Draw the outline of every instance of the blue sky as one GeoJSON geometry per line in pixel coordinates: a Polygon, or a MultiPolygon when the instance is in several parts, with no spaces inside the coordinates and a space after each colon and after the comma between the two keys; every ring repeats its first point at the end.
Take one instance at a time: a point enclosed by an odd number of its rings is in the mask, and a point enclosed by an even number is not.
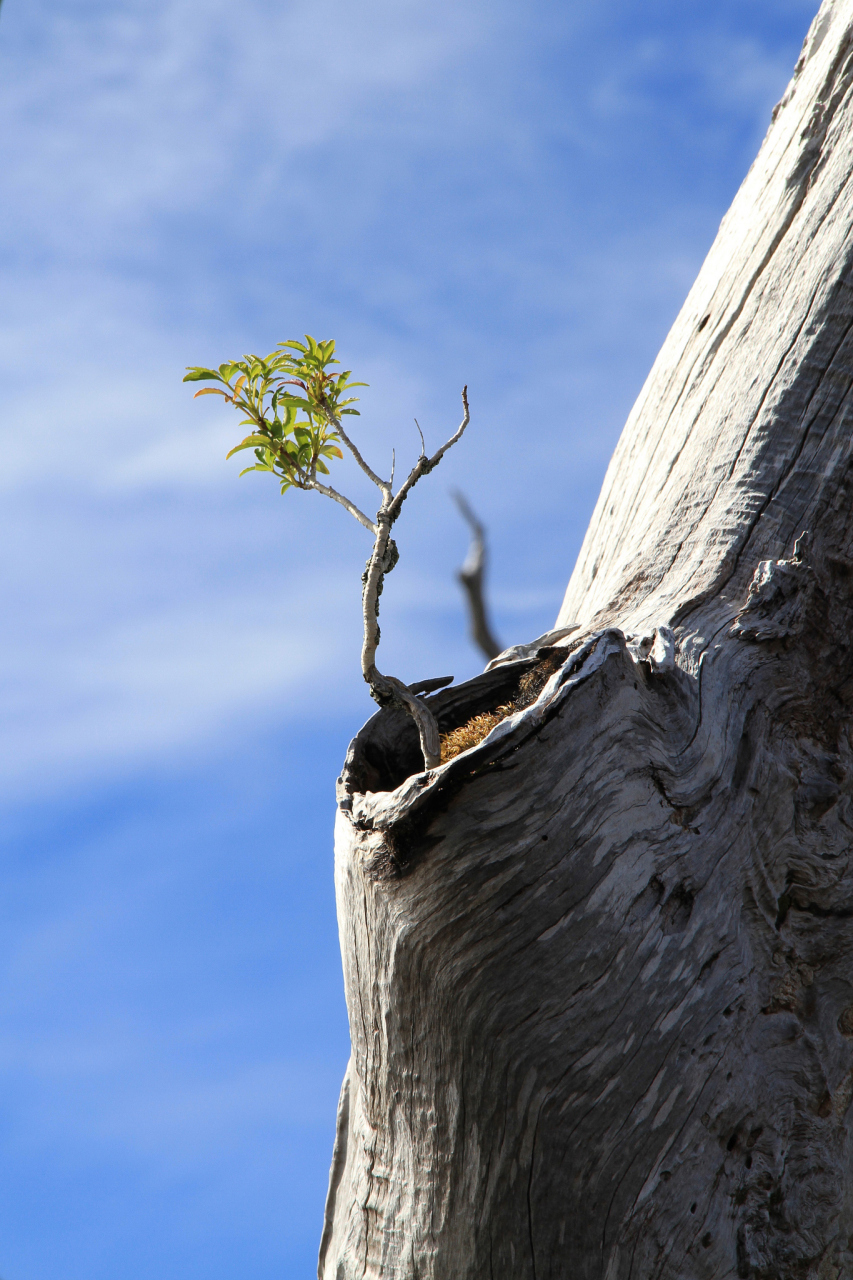
{"type": "MultiPolygon", "coordinates": [[[[359,582],[368,536],[342,512],[312,495],[289,495],[223,461],[237,422],[180,383],[184,365],[217,361],[306,332],[336,338],[343,358],[366,380],[358,437],[377,466],[415,459],[415,415],[433,446],[458,424],[460,386],[469,384],[473,419],[466,438],[414,495],[398,528],[402,562],[385,587],[381,664],[404,679],[477,672],[454,576],[468,539],[447,492],[460,485],[490,529],[495,628],[509,645],[552,625],[620,427],[782,95],[815,7],[797,0],[605,2],[393,0],[225,3],[221,0],[4,0],[0,22],[0,152],[4,194],[0,236],[0,439],[2,627],[0,633],[3,973],[0,1031],[0,1275],[5,1280],[289,1279],[313,1274],[339,1082],[348,1055],[331,880],[332,787],[349,738],[372,708],[358,674],[359,582]]],[[[341,468],[354,495],[370,503],[359,477],[341,468]]]]}

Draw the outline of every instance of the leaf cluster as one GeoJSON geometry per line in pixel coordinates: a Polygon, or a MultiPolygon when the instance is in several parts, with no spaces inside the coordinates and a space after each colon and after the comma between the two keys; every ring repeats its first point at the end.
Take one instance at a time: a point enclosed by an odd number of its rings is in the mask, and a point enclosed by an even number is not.
{"type": "Polygon", "coordinates": [[[251,354],[236,361],[222,363],[217,370],[199,367],[189,367],[183,382],[203,381],[221,384],[200,389],[195,395],[218,394],[245,414],[240,424],[249,426],[251,431],[226,457],[251,448],[257,462],[240,472],[267,471],[279,478],[282,494],[291,487],[312,489],[318,473],[328,475],[327,460],[343,457],[338,430],[342,414],[357,415],[356,398],[346,394],[353,388],[368,384],[351,381],[351,371],[333,372],[329,367],[341,363],[334,358],[335,341],[318,342],[307,334],[304,343],[292,340],[278,344],[277,349],[264,358],[251,354]]]}

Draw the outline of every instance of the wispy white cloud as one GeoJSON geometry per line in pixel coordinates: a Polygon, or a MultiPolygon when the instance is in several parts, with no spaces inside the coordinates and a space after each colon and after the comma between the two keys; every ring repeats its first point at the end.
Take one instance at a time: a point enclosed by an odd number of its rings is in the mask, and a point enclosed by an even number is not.
{"type": "MultiPolygon", "coordinates": [[[[604,167],[629,123],[668,102],[660,77],[690,73],[714,109],[748,119],[776,94],[786,55],[769,42],[727,34],[677,45],[661,30],[596,46],[599,15],[577,4],[560,13],[486,4],[324,0],[310,7],[253,0],[236,12],[222,0],[97,3],[67,11],[46,1],[3,11],[0,89],[7,216],[0,232],[4,287],[0,302],[0,479],[6,502],[0,539],[0,582],[7,604],[0,640],[7,791],[102,774],[266,714],[323,714],[363,697],[356,664],[361,537],[298,496],[283,503],[223,462],[237,425],[180,385],[183,366],[278,340],[294,315],[342,338],[346,356],[371,382],[363,428],[377,461],[413,447],[416,413],[433,441],[456,425],[460,382],[469,381],[475,413],[468,440],[406,508],[402,562],[384,602],[384,661],[473,670],[452,575],[466,542],[444,490],[462,483],[492,529],[494,598],[508,628],[544,630],[549,599],[558,600],[618,429],[720,215],[685,192],[621,189],[604,167]],[[604,179],[605,227],[582,211],[604,179]],[[246,659],[272,654],[271,673],[260,678],[246,659]],[[572,75],[546,69],[556,45],[572,75]],[[513,587],[507,573],[524,563],[524,590],[513,587]],[[632,190],[646,202],[642,219],[631,217],[632,190]]],[[[373,496],[350,475],[365,505],[373,496]]]]}
{"type": "Polygon", "coordinates": [[[4,673],[0,686],[5,711],[0,726],[0,745],[5,761],[0,792],[25,794],[51,780],[67,785],[85,778],[93,767],[123,772],[141,757],[165,759],[188,745],[211,740],[247,718],[271,723],[284,714],[296,718],[350,709],[363,694],[355,680],[344,673],[357,671],[357,647],[346,640],[357,624],[355,591],[347,592],[343,583],[327,577],[321,588],[296,576],[291,598],[238,588],[184,601],[174,598],[159,607],[146,600],[132,601],[118,620],[99,619],[89,628],[81,629],[79,616],[52,620],[32,613],[14,637],[0,644],[4,673]],[[328,608],[336,599],[346,605],[335,626],[330,616],[342,611],[328,608]]]}
{"type": "Polygon", "coordinates": [[[243,1148],[256,1132],[328,1125],[330,1107],[340,1087],[340,1068],[322,1060],[279,1057],[247,1064],[239,1060],[225,1067],[175,1061],[186,1052],[180,1034],[167,1043],[150,1033],[111,1026],[100,1029],[87,1027],[78,1035],[0,1037],[0,1078],[17,1099],[17,1118],[6,1141],[25,1141],[30,1152],[71,1145],[84,1147],[91,1162],[118,1151],[125,1160],[155,1163],[160,1177],[176,1175],[226,1153],[235,1146],[243,1148]]]}
{"type": "MultiPolygon", "coordinates": [[[[755,112],[757,126],[769,127],[770,119],[765,113],[767,101],[779,100],[792,74],[788,50],[770,49],[755,39],[730,38],[726,41],[716,40],[711,48],[703,50],[702,61],[705,79],[711,98],[728,109],[755,112]]],[[[697,49],[696,62],[700,61],[697,49]]]]}
{"type": "MultiPolygon", "coordinates": [[[[256,0],[236,11],[222,0],[161,0],[151,5],[134,2],[120,8],[102,4],[59,14],[45,2],[25,16],[27,57],[6,53],[0,104],[5,119],[18,122],[0,145],[7,191],[24,198],[11,207],[16,235],[28,230],[25,242],[74,252],[82,260],[102,257],[105,237],[114,248],[128,247],[150,214],[195,210],[222,193],[251,210],[280,182],[287,160],[357,129],[359,115],[379,98],[387,109],[397,93],[405,96],[465,56],[495,22],[489,5],[425,4],[419,0],[369,0],[355,7],[340,0],[320,0],[312,6],[256,0]]],[[[330,174],[329,198],[334,198],[335,184],[330,174]]]]}

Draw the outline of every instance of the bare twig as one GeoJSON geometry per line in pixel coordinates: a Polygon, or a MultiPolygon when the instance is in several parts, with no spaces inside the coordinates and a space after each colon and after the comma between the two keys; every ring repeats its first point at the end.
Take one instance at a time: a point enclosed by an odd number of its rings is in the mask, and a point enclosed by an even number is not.
{"type": "Polygon", "coordinates": [[[314,477],[307,476],[305,481],[306,487],[312,488],[321,494],[328,497],[342,505],[356,520],[376,536],[379,527],[353,503],[330,486],[325,485],[314,477]]]}
{"type": "Polygon", "coordinates": [[[390,506],[392,522],[397,519],[403,502],[410,491],[422,476],[429,473],[437,466],[448,449],[458,442],[465,430],[470,420],[467,392],[467,385],[462,389],[463,418],[459,427],[452,437],[429,458],[423,452],[414,467],[394,498],[390,506]]]}
{"type": "Polygon", "coordinates": [[[329,420],[342,441],[350,451],[361,469],[376,486],[385,494],[390,492],[390,485],[379,477],[372,469],[362,456],[356,445],[351,441],[341,423],[340,419],[330,416],[329,420]]]}
{"type": "Polygon", "coordinates": [[[489,660],[494,659],[503,649],[495,638],[488,621],[484,592],[484,577],[487,557],[484,528],[460,491],[453,491],[452,495],[460,512],[472,530],[472,540],[467,557],[457,576],[465,592],[468,604],[471,638],[489,660]]]}
{"type": "Polygon", "coordinates": [[[444,688],[453,683],[454,676],[446,676],[422,680],[409,685],[408,687],[410,692],[416,694],[427,694],[432,693],[444,688]]]}

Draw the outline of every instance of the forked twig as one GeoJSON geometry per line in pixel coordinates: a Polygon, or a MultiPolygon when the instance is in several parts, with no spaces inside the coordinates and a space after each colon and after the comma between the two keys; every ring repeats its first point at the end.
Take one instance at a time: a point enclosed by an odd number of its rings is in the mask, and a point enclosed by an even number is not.
{"type": "Polygon", "coordinates": [[[400,681],[379,672],[375,660],[380,634],[378,619],[379,603],[385,576],[395,565],[398,557],[396,545],[391,537],[391,528],[400,514],[402,503],[423,475],[427,474],[437,466],[448,449],[460,439],[470,420],[466,386],[462,391],[463,419],[455,434],[430,457],[423,451],[396,495],[392,494],[389,486],[378,485],[384,494],[376,519],[377,531],[373,549],[365,570],[363,596],[363,625],[362,672],[374,698],[380,705],[396,704],[406,710],[416,722],[426,767],[431,768],[440,763],[440,746],[438,725],[429,708],[400,681]]]}

